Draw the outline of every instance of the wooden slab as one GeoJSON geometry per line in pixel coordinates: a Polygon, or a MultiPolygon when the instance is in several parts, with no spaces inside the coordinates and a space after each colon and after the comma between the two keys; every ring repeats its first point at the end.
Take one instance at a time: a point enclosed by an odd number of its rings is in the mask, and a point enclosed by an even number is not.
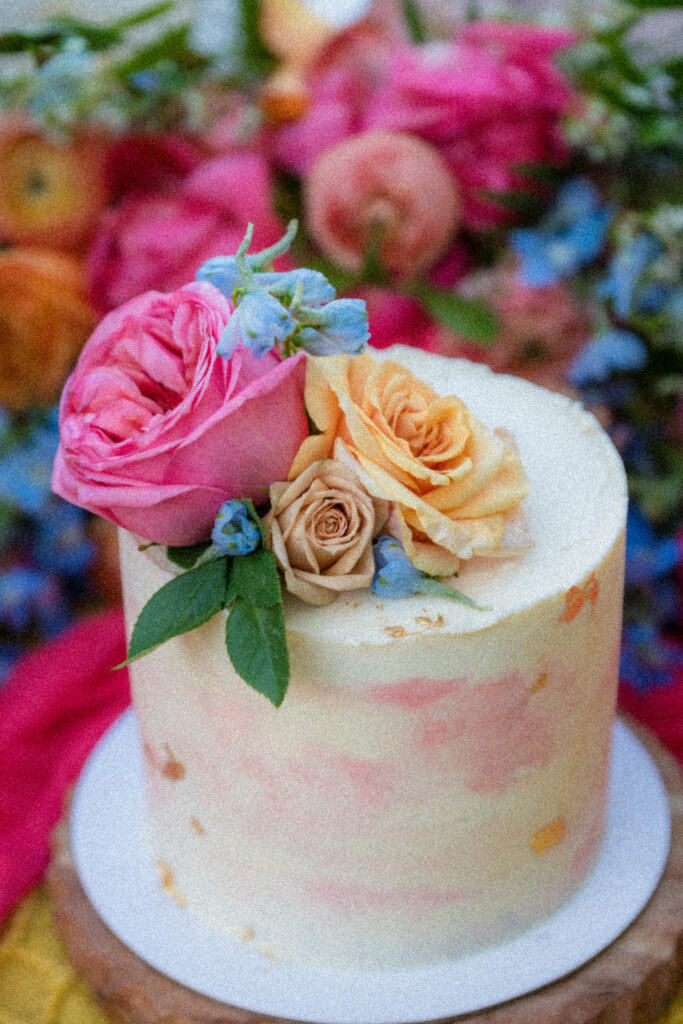
{"type": "MultiPolygon", "coordinates": [[[[683,983],[683,776],[677,763],[645,729],[629,720],[628,724],[645,745],[660,770],[669,795],[672,812],[672,848],[662,880],[647,906],[623,935],[590,962],[572,974],[537,991],[488,1010],[457,1017],[458,1024],[654,1024],[683,983]]],[[[284,1019],[263,1015],[220,1003],[185,988],[153,969],[122,944],[99,918],[80,885],[69,847],[68,828],[64,819],[55,833],[53,859],[48,875],[57,926],[77,972],[92,989],[105,1011],[120,1024],[271,1024],[284,1019]]]]}

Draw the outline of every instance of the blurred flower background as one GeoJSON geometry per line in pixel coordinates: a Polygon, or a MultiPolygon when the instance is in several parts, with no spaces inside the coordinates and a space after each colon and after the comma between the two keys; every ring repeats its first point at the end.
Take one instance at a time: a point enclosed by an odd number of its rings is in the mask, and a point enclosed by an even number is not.
{"type": "Polygon", "coordinates": [[[379,348],[397,342],[483,362],[577,397],[596,413],[625,459],[631,496],[622,674],[626,704],[683,691],[681,496],[683,492],[683,258],[682,63],[669,42],[682,17],[670,0],[558,6],[418,0],[356,0],[346,5],[285,0],[91,4],[31,0],[0,19],[0,675],[28,648],[96,606],[119,601],[115,544],[110,528],[50,494],[60,388],[99,315],[147,288],[171,290],[192,279],[203,260],[235,250],[251,220],[256,250],[274,243],[292,217],[300,219],[294,261],[325,272],[342,296],[367,300],[372,339],[379,348]]]}

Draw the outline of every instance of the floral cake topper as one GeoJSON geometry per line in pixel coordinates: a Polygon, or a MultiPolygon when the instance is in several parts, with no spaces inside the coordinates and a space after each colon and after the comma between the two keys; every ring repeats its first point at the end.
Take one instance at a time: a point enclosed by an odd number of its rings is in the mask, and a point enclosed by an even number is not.
{"type": "Polygon", "coordinates": [[[176,572],[143,608],[130,636],[128,663],[173,637],[194,629],[225,609],[227,651],[236,673],[278,707],[285,695],[290,676],[280,581],[296,598],[318,607],[334,601],[338,593],[367,588],[384,597],[407,597],[419,591],[478,607],[449,582],[462,561],[477,556],[512,556],[530,546],[520,505],[528,489],[525,474],[510,436],[482,425],[456,396],[440,396],[400,364],[369,355],[366,306],[360,299],[340,299],[321,272],[305,269],[273,270],[273,260],[286,254],[298,227],[292,221],[282,239],[265,250],[250,254],[251,226],[235,255],[206,260],[193,282],[171,293],[147,292],[108,314],[92,334],[63,392],[60,409],[60,442],[53,473],[53,489],[70,502],[103,516],[141,538],[140,546],[162,545],[176,572]]]}

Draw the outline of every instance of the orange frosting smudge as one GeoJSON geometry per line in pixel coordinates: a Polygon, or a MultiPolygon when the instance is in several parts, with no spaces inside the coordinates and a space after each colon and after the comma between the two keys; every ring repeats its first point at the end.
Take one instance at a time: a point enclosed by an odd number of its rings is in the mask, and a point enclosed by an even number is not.
{"type": "Polygon", "coordinates": [[[566,824],[564,818],[561,816],[556,819],[535,833],[530,840],[530,845],[533,852],[537,855],[541,855],[556,846],[563,841],[566,835],[566,824]]]}
{"type": "Polygon", "coordinates": [[[576,586],[571,587],[565,594],[565,609],[559,619],[559,622],[571,622],[579,613],[588,599],[593,607],[596,603],[599,593],[599,583],[594,572],[590,576],[584,587],[576,586]]]}
{"type": "Polygon", "coordinates": [[[164,748],[167,756],[167,760],[162,769],[162,775],[166,778],[172,781],[180,781],[184,779],[185,775],[185,768],[183,764],[175,758],[168,744],[164,744],[164,748]]]}

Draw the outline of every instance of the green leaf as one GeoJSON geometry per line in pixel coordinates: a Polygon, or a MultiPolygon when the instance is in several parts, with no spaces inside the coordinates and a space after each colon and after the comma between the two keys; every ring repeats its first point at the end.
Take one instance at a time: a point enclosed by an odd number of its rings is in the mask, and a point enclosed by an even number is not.
{"type": "Polygon", "coordinates": [[[683,7],[683,0],[627,0],[625,1],[636,7],[649,9],[668,8],[679,8],[683,7]]]}
{"type": "Polygon", "coordinates": [[[227,555],[173,578],[151,597],[142,610],[136,622],[130,642],[127,661],[122,664],[128,664],[149,652],[170,638],[192,630],[205,623],[223,608],[227,586],[227,555]]]}
{"type": "Polygon", "coordinates": [[[479,611],[492,611],[491,607],[479,605],[460,591],[434,578],[426,577],[420,584],[418,592],[447,599],[462,604],[479,611]]]}
{"type": "Polygon", "coordinates": [[[124,39],[126,30],[141,24],[169,11],[173,5],[171,0],[167,0],[140,11],[133,15],[116,20],[107,25],[101,25],[69,16],[56,17],[38,22],[24,30],[0,35],[0,52],[9,53],[60,45],[64,39],[78,37],[86,41],[89,47],[95,51],[107,49],[121,43],[124,39]]]}
{"type": "Polygon", "coordinates": [[[452,331],[481,344],[491,344],[495,338],[498,328],[498,322],[495,312],[483,302],[465,298],[452,292],[428,286],[422,286],[413,293],[430,314],[452,331]]]}
{"type": "Polygon", "coordinates": [[[281,605],[264,608],[253,606],[239,597],[229,615],[226,626],[226,645],[230,659],[237,673],[253,688],[264,695],[278,708],[282,702],[288,686],[290,671],[283,611],[281,605]]]}
{"type": "Polygon", "coordinates": [[[186,570],[192,568],[200,557],[211,545],[211,541],[204,541],[193,545],[181,546],[167,546],[166,551],[168,559],[174,564],[186,570]]]}
{"type": "Polygon", "coordinates": [[[427,42],[427,34],[421,16],[418,4],[413,0],[401,0],[404,19],[408,28],[409,34],[413,43],[420,44],[427,42]]]}
{"type": "Polygon", "coordinates": [[[256,607],[265,608],[281,604],[282,600],[280,582],[275,557],[267,550],[260,548],[248,555],[232,557],[231,562],[229,579],[225,602],[226,607],[239,597],[256,607]]]}

